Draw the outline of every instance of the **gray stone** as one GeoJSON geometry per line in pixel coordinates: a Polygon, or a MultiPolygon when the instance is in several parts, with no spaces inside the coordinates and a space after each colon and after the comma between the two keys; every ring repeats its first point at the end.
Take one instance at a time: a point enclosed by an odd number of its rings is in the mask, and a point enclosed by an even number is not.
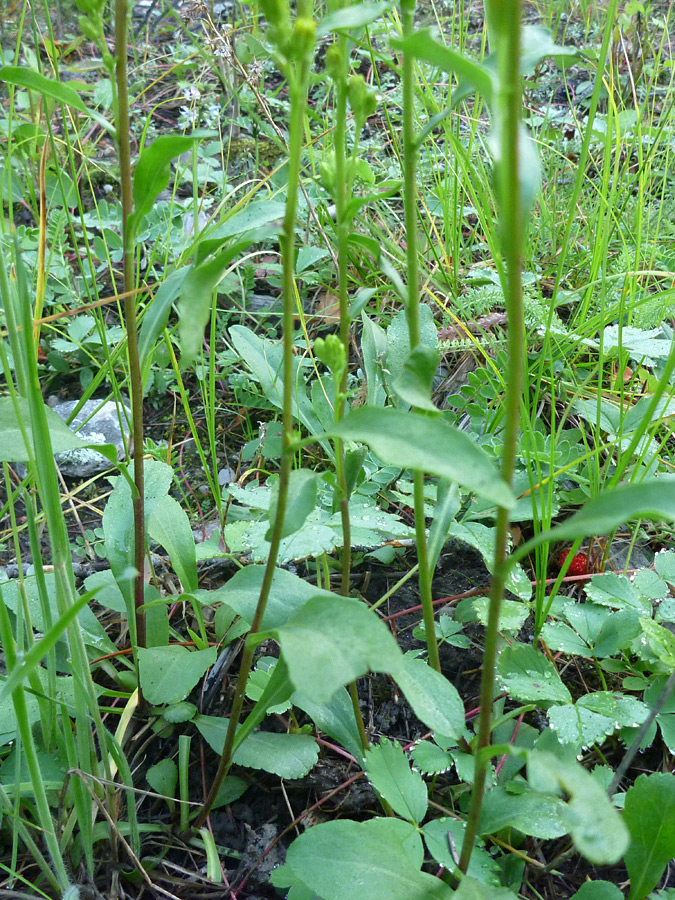
{"type": "MultiPolygon", "coordinates": [[[[106,401],[102,406],[99,400],[87,400],[69,427],[84,440],[90,443],[116,445],[118,461],[125,457],[125,445],[129,438],[129,428],[124,418],[121,426],[117,405],[112,401],[106,401]]],[[[101,454],[90,448],[80,448],[57,454],[55,458],[61,472],[65,476],[73,478],[87,478],[110,468],[110,462],[101,454]]],[[[67,401],[54,405],[54,411],[65,421],[75,408],[78,401],[67,401]]],[[[131,422],[131,411],[124,406],[129,423],[131,422]]]]}

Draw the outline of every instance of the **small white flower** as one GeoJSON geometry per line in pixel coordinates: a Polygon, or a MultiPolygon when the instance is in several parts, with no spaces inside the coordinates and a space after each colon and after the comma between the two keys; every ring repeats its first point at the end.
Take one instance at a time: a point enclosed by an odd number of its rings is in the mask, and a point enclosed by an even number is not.
{"type": "Polygon", "coordinates": [[[201,93],[197,87],[192,84],[184,89],[184,99],[187,101],[198,101],[201,97],[201,93]]]}

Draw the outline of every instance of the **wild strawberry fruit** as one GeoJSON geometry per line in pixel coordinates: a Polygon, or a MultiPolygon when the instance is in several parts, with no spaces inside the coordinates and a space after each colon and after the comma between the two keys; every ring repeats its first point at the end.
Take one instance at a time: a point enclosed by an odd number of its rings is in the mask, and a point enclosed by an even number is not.
{"type": "MultiPolygon", "coordinates": [[[[577,576],[586,574],[588,570],[588,562],[589,562],[587,554],[580,552],[573,557],[571,562],[567,571],[567,575],[577,576]]],[[[565,550],[560,554],[559,561],[560,567],[563,566],[571,550],[565,550]]]]}

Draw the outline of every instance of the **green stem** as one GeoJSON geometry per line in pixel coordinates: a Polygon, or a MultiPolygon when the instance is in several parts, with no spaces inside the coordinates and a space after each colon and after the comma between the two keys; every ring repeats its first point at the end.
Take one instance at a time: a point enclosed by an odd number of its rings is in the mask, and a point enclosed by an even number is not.
{"type": "Polygon", "coordinates": [[[146,628],[144,610],[144,590],[145,530],[143,449],[144,441],[142,376],[138,348],[138,334],[136,312],[136,300],[133,291],[135,281],[134,268],[134,242],[130,237],[127,223],[133,207],[132,190],[129,107],[128,91],[127,54],[128,0],[115,0],[115,51],[116,55],[115,76],[117,91],[116,125],[119,157],[122,207],[123,265],[123,290],[126,295],[124,305],[129,367],[134,455],[134,478],[137,494],[133,499],[134,537],[134,564],[137,572],[134,581],[135,630],[135,643],[137,647],[146,647],[146,628]]]}
{"type": "MultiPolygon", "coordinates": [[[[419,287],[419,275],[417,237],[417,204],[416,171],[418,151],[415,133],[414,110],[414,57],[404,52],[402,62],[403,129],[404,214],[406,241],[407,290],[406,314],[409,334],[410,351],[414,350],[420,343],[419,287]]],[[[430,665],[437,671],[442,671],[435,629],[435,618],[432,597],[432,573],[429,569],[424,504],[424,473],[416,470],[413,475],[414,516],[419,570],[419,589],[430,665]]],[[[401,0],[402,37],[407,38],[414,31],[415,0],[401,0]]]]}
{"type": "MultiPolygon", "coordinates": [[[[490,0],[486,5],[490,10],[490,17],[498,44],[499,85],[497,98],[496,121],[499,125],[501,158],[496,166],[497,195],[500,208],[500,225],[502,254],[506,265],[506,302],[508,321],[508,358],[501,473],[505,482],[511,485],[515,460],[524,377],[525,345],[521,275],[524,229],[519,164],[519,134],[521,111],[520,72],[520,40],[521,0],[490,0]]],[[[488,755],[481,751],[490,744],[500,610],[506,582],[509,533],[509,510],[501,506],[497,511],[495,561],[483,659],[477,744],[475,751],[475,773],[466,830],[458,867],[466,875],[477,834],[489,761],[488,755]]]]}
{"type": "Polygon", "coordinates": [[[294,386],[293,373],[293,346],[295,299],[294,257],[295,243],[294,238],[303,140],[304,117],[308,79],[309,61],[307,57],[294,66],[288,65],[288,74],[290,105],[290,120],[287,198],[281,244],[283,272],[283,396],[282,419],[282,449],[278,488],[277,511],[273,527],[268,558],[256,610],[242,656],[225,742],[218,768],[202,809],[193,824],[194,829],[201,827],[206,820],[232,762],[234,741],[245,697],[245,691],[256,645],[250,638],[260,630],[274,575],[281,540],[288,497],[289,480],[293,462],[294,448],[292,439],[293,421],[292,407],[294,386]]]}

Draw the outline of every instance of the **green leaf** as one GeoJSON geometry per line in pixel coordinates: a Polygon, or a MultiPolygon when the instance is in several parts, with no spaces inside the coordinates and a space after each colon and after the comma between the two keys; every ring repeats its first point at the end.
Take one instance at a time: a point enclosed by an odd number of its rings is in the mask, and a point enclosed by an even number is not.
{"type": "Polygon", "coordinates": [[[152,790],[169,798],[174,798],[178,777],[178,769],[176,764],[173,759],[165,758],[160,761],[149,768],[146,773],[146,778],[152,790]]]}
{"type": "Polygon", "coordinates": [[[216,648],[196,651],[191,651],[182,646],[162,646],[164,647],[139,648],[138,653],[140,681],[144,696],[148,702],[154,705],[165,704],[172,704],[185,699],[208,669],[216,661],[216,648]]]}
{"type": "Polygon", "coordinates": [[[449,887],[429,874],[419,871],[423,860],[423,846],[413,825],[398,819],[373,818],[363,823],[346,820],[328,822],[309,829],[293,842],[288,851],[284,873],[290,879],[287,884],[301,883],[324,900],[344,900],[349,897],[361,900],[452,900],[455,896],[449,887]]]}
{"type": "Polygon", "coordinates": [[[440,357],[437,350],[425,347],[418,346],[409,355],[405,362],[402,373],[393,381],[392,386],[395,393],[406,403],[419,409],[436,413],[440,412],[431,399],[434,378],[437,370],[440,357]]]}
{"type": "MultiPolygon", "coordinates": [[[[437,369],[438,359],[435,355],[438,342],[438,333],[431,308],[424,303],[420,308],[420,342],[411,355],[409,326],[405,310],[401,310],[388,327],[386,333],[387,343],[384,372],[388,385],[395,391],[395,384],[403,382],[404,388],[414,393],[429,406],[433,378],[437,369]],[[425,391],[425,381],[429,388],[425,391]]],[[[432,403],[430,407],[431,412],[439,413],[432,403]]],[[[407,405],[408,401],[404,398],[403,405],[407,405]]]]}
{"type": "MultiPolygon", "coordinates": [[[[288,493],[288,500],[286,506],[282,531],[282,538],[286,538],[299,530],[303,525],[309,514],[314,510],[317,500],[319,481],[318,473],[305,469],[296,469],[291,472],[288,493]]],[[[278,491],[278,481],[273,491],[269,511],[270,526],[264,539],[271,541],[277,507],[278,491]]]]}
{"type": "Polygon", "coordinates": [[[367,402],[370,407],[378,407],[384,405],[386,398],[384,383],[383,365],[387,349],[387,335],[383,328],[362,312],[361,316],[362,324],[362,351],[366,378],[367,402]]]}
{"type": "MultiPolygon", "coordinates": [[[[465,822],[448,817],[441,817],[426,824],[423,829],[424,839],[429,851],[436,861],[447,868],[452,873],[457,873],[457,859],[463,843],[466,826],[465,822]]],[[[497,862],[482,846],[474,846],[468,870],[468,875],[480,880],[483,885],[493,888],[500,886],[500,870],[497,862]]],[[[508,891],[508,897],[512,897],[508,891]]]]}
{"type": "Polygon", "coordinates": [[[152,299],[147,305],[143,318],[139,338],[139,355],[142,369],[146,366],[155,343],[159,335],[166,326],[172,305],[180,294],[182,286],[188,274],[191,270],[188,266],[184,266],[166,277],[157,290],[152,299]]]}
{"type": "Polygon", "coordinates": [[[675,636],[668,629],[648,618],[640,618],[640,624],[644,633],[647,637],[650,645],[653,651],[662,662],[671,669],[675,669],[675,636]]]}
{"type": "Polygon", "coordinates": [[[416,715],[428,728],[450,738],[456,738],[463,734],[465,723],[465,710],[461,699],[455,687],[443,676],[422,660],[407,656],[400,656],[388,670],[403,692],[416,715]]]}
{"type": "Polygon", "coordinates": [[[640,775],[626,793],[624,809],[624,820],[630,832],[631,843],[624,857],[631,883],[629,900],[640,900],[657,885],[666,867],[675,855],[675,775],[668,773],[640,775]]]}
{"type": "Polygon", "coordinates": [[[457,890],[453,895],[453,900],[516,900],[516,895],[506,888],[498,887],[487,885],[471,877],[465,876],[462,880],[457,890]]]}
{"type": "Polygon", "coordinates": [[[485,794],[479,825],[479,834],[493,834],[508,826],[515,828],[525,834],[544,840],[555,839],[567,833],[567,828],[563,820],[565,801],[553,794],[536,792],[519,784],[522,789],[512,793],[507,788],[497,785],[485,794]]]}
{"type": "Polygon", "coordinates": [[[497,670],[500,682],[513,699],[528,702],[571,702],[571,695],[561,679],[554,665],[541,653],[532,646],[516,643],[503,649],[498,657],[497,670]]]}
{"type": "Polygon", "coordinates": [[[622,727],[637,727],[647,718],[648,708],[640,701],[630,696],[602,691],[584,695],[573,705],[568,705],[552,707],[549,711],[551,726],[556,732],[560,742],[590,746],[602,740],[622,727]]]}
{"type": "Polygon", "coordinates": [[[332,431],[332,436],[366,443],[385,463],[427,472],[446,478],[502,506],[510,507],[514,501],[511,490],[501,478],[490,458],[467,434],[439,419],[432,419],[401,410],[362,407],[350,412],[332,431]]]}
{"type": "MultiPolygon", "coordinates": [[[[12,398],[8,396],[0,398],[0,430],[2,437],[0,444],[0,461],[13,462],[27,462],[29,455],[22,434],[12,398]]],[[[44,409],[46,417],[54,453],[93,446],[100,451],[102,445],[93,445],[85,442],[73,432],[53,410],[45,405],[44,409]]],[[[22,397],[16,397],[20,419],[25,428],[31,454],[35,456],[32,433],[29,401],[22,397]]]]}
{"type": "Polygon", "coordinates": [[[316,38],[318,39],[332,32],[357,29],[372,23],[395,5],[394,2],[364,2],[356,4],[349,5],[325,16],[318,24],[316,30],[316,38]]]}
{"type": "MultiPolygon", "coordinates": [[[[284,569],[275,569],[261,629],[266,631],[278,628],[283,625],[312,598],[317,597],[331,599],[337,596],[327,591],[319,591],[315,586],[284,569]]],[[[266,568],[260,565],[251,565],[239,570],[225,585],[214,591],[199,590],[193,593],[198,599],[206,604],[224,602],[250,625],[254,617],[266,568]]]]}
{"type": "Polygon", "coordinates": [[[543,543],[548,543],[610,533],[623,523],[640,518],[655,521],[671,522],[675,520],[675,476],[663,475],[654,479],[635,484],[622,485],[605,491],[593,497],[576,513],[562,523],[537,535],[519,547],[510,559],[515,562],[530,554],[533,549],[543,543]]]}
{"type": "Polygon", "coordinates": [[[347,690],[343,688],[338,690],[328,702],[321,704],[315,702],[299,691],[294,692],[291,699],[293,705],[303,710],[313,721],[318,729],[334,739],[345,749],[361,762],[363,758],[363,749],[356,721],[354,708],[347,690]]]}
{"type": "Polygon", "coordinates": [[[619,888],[612,883],[601,880],[592,881],[584,883],[578,891],[569,900],[623,900],[624,896],[619,888]]]}
{"type": "Polygon", "coordinates": [[[429,533],[427,549],[429,572],[433,575],[442,549],[448,538],[449,531],[461,504],[457,485],[446,479],[440,479],[437,488],[437,501],[434,508],[433,517],[429,533]]]}
{"type": "Polygon", "coordinates": [[[373,787],[390,805],[395,813],[411,822],[419,824],[426,814],[428,802],[427,788],[420,774],[412,770],[406,756],[398,742],[392,743],[384,737],[378,745],[368,749],[365,754],[365,771],[373,787]]]}
{"type": "Polygon", "coordinates": [[[569,625],[559,622],[547,622],[543,627],[541,633],[542,639],[546,642],[547,646],[553,650],[581,656],[591,656],[591,652],[589,647],[586,643],[569,625]]]}
{"type": "MultiPolygon", "coordinates": [[[[500,631],[519,632],[530,613],[530,605],[519,601],[504,599],[501,603],[498,627],[500,631]]],[[[490,597],[481,597],[474,600],[472,604],[475,610],[479,621],[483,626],[487,626],[490,604],[490,597]]]]}
{"type": "MultiPolygon", "coordinates": [[[[220,253],[192,266],[181,281],[180,297],[177,305],[179,316],[178,330],[181,350],[180,366],[183,371],[190,366],[198,354],[212,309],[213,293],[234,259],[242,253],[250,244],[250,240],[244,240],[236,243],[220,253]]],[[[168,315],[168,296],[162,298],[168,315]]]]}
{"type": "MultiPolygon", "coordinates": [[[[106,554],[124,597],[128,615],[133,608],[133,583],[128,577],[128,569],[134,566],[134,528],[132,498],[129,482],[122,477],[118,477],[104,511],[102,521],[106,554]]],[[[173,470],[167,464],[147,459],[144,463],[144,486],[146,523],[152,514],[155,504],[167,494],[173,478],[173,470]]]]}
{"type": "Polygon", "coordinates": [[[198,584],[196,561],[195,541],[186,512],[173,497],[167,495],[158,500],[148,518],[148,532],[151,537],[163,546],[169,555],[174,570],[180,579],[184,592],[190,592],[197,590],[198,584]]]}
{"type": "Polygon", "coordinates": [[[542,59],[551,56],[568,60],[577,56],[579,52],[576,47],[560,45],[556,44],[549,30],[543,27],[535,25],[529,25],[522,28],[521,49],[521,68],[524,75],[532,74],[536,66],[542,59]]]}
{"type": "Polygon", "coordinates": [[[128,234],[132,239],[139,229],[142,219],[150,212],[159,193],[168,186],[171,175],[171,161],[184,152],[191,149],[195,143],[209,137],[217,137],[214,132],[196,131],[188,135],[163,135],[155,139],[151,145],[144,147],[136,164],[133,177],[133,212],[127,221],[128,234]]]}
{"type": "Polygon", "coordinates": [[[432,775],[443,773],[449,770],[453,764],[453,759],[449,753],[430,741],[422,741],[413,748],[411,756],[415,767],[425,774],[432,775]]]}
{"type": "Polygon", "coordinates": [[[546,752],[535,751],[528,754],[528,780],[534,789],[549,794],[561,789],[570,797],[563,811],[563,819],[578,851],[592,863],[598,865],[613,864],[623,856],[630,842],[628,831],[618,812],[611,803],[601,784],[578,763],[564,760],[546,752]]]}
{"type": "Polygon", "coordinates": [[[491,105],[493,89],[491,77],[487,69],[454,50],[433,36],[431,28],[417,29],[413,34],[403,39],[390,39],[390,44],[393,49],[400,50],[439,68],[443,71],[456,74],[480,93],[487,102],[491,105]]]}
{"type": "MultiPolygon", "coordinates": [[[[283,384],[283,348],[280,342],[263,339],[244,326],[235,325],[228,329],[234,348],[260,385],[267,400],[280,409],[282,408],[283,384]]],[[[293,363],[293,415],[297,416],[311,434],[319,434],[323,431],[304,387],[304,380],[300,372],[300,361],[294,356],[293,363]]]]}
{"type": "Polygon", "coordinates": [[[403,656],[387,626],[360,601],[351,598],[325,594],[311,598],[276,634],[291,680],[295,688],[317,703],[328,702],[337,690],[369,671],[382,672],[394,670],[403,656]]]}
{"type": "Polygon", "coordinates": [[[25,67],[3,66],[0,70],[0,80],[12,84],[32,90],[40,94],[70,106],[88,115],[93,119],[105,130],[114,135],[116,131],[107,120],[96,112],[87,108],[77,92],[71,85],[58,81],[52,80],[33,70],[25,67]]]}
{"type": "Polygon", "coordinates": [[[292,779],[303,778],[315,766],[318,758],[319,747],[312,735],[295,733],[281,734],[260,731],[252,734],[240,745],[232,757],[235,764],[266,771],[283,778],[292,779]]]}
{"type": "Polygon", "coordinates": [[[249,203],[241,210],[228,218],[205,238],[200,241],[197,251],[197,261],[200,262],[228,238],[253,232],[278,221],[280,231],[285,212],[285,203],[272,200],[260,200],[249,203]]]}
{"type": "MultiPolygon", "coordinates": [[[[318,746],[312,735],[273,733],[260,731],[249,735],[240,745],[234,754],[233,760],[238,765],[264,770],[284,778],[300,778],[307,774],[314,766],[318,757],[318,746]]],[[[222,755],[229,721],[222,717],[199,715],[193,722],[217,755],[222,755]]]]}
{"type": "Polygon", "coordinates": [[[32,90],[45,96],[71,106],[86,114],[87,109],[76,90],[68,84],[52,80],[33,70],[25,67],[3,66],[0,70],[0,79],[12,84],[32,90]]]}

